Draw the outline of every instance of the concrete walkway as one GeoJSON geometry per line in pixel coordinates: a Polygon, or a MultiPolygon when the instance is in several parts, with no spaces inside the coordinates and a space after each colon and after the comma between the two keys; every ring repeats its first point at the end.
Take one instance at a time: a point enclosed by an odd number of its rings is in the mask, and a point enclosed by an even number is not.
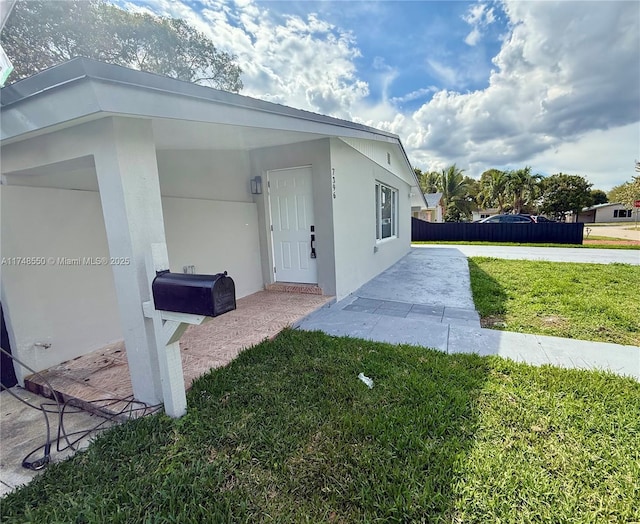
{"type": "MultiPolygon", "coordinates": [[[[478,314],[473,307],[466,256],[466,246],[430,246],[414,247],[409,254],[393,266],[341,301],[312,313],[295,326],[302,330],[319,330],[331,335],[354,337],[397,344],[409,344],[435,348],[448,353],[475,353],[481,355],[496,355],[535,365],[549,364],[568,368],[608,370],[640,380],[640,348],[636,347],[486,329],[480,327],[478,314]]],[[[595,250],[578,249],[582,252],[595,250]]]]}
{"type": "Polygon", "coordinates": [[[65,431],[71,443],[86,433],[86,437],[79,441],[71,448],[63,436],[58,444],[59,419],[55,402],[15,386],[9,390],[0,391],[0,405],[2,421],[0,428],[0,497],[27,483],[42,472],[24,468],[21,463],[30,452],[38,450],[29,457],[29,461],[36,461],[44,456],[43,447],[47,439],[46,422],[42,411],[28,406],[14,397],[11,393],[34,406],[39,408],[43,403],[47,410],[50,427],[51,449],[51,462],[60,462],[73,454],[75,450],[85,448],[96,434],[90,431],[98,426],[104,430],[114,423],[88,412],[68,407],[63,413],[64,418],[63,422],[65,431]]]}

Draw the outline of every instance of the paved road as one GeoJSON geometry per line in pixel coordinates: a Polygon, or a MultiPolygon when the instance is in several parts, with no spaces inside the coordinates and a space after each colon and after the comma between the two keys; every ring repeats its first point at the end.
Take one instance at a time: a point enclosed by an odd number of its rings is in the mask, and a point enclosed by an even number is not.
{"type": "Polygon", "coordinates": [[[439,251],[452,253],[456,251],[468,257],[481,256],[509,259],[524,260],[544,260],[558,262],[597,263],[603,264],[618,263],[640,265],[640,250],[610,249],[569,248],[511,246],[465,245],[437,244],[429,244],[427,245],[414,245],[413,249],[430,250],[431,256],[439,256],[439,251]]]}

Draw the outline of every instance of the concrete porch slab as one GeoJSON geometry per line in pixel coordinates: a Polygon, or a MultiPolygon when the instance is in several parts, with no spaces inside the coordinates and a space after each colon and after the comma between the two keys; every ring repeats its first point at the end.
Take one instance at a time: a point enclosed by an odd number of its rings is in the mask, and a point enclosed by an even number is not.
{"type": "MultiPolygon", "coordinates": [[[[309,314],[333,301],[334,297],[314,294],[288,293],[277,291],[262,291],[237,300],[237,309],[215,318],[200,326],[191,326],[180,340],[180,344],[185,387],[189,388],[194,380],[211,369],[226,365],[244,349],[274,337],[284,328],[292,325],[309,314]]],[[[133,393],[131,385],[125,347],[122,341],[28,377],[25,381],[25,387],[30,391],[47,397],[51,396],[47,381],[63,400],[74,399],[86,403],[107,398],[125,399],[131,397],[133,393]]],[[[119,405],[106,409],[109,414],[117,413],[119,405]]]]}

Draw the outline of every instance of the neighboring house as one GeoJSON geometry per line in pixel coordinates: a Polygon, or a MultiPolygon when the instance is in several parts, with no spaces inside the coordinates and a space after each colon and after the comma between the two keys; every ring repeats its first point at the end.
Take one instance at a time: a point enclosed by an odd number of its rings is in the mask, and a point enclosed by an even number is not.
{"type": "Polygon", "coordinates": [[[424,199],[420,198],[420,194],[412,194],[412,200],[411,204],[412,216],[421,220],[440,223],[443,222],[444,213],[441,200],[443,195],[440,191],[436,193],[424,193],[424,199]]]}
{"type": "Polygon", "coordinates": [[[585,208],[579,213],[577,222],[590,223],[617,222],[630,222],[635,220],[634,213],[633,214],[634,209],[618,203],[605,203],[585,208]]]}
{"type": "MultiPolygon", "coordinates": [[[[142,303],[150,298],[145,261],[152,243],[167,243],[171,271],[212,274],[227,270],[235,282],[238,299],[279,281],[315,284],[325,293],[341,299],[404,256],[411,249],[410,194],[419,191],[418,182],[398,136],[363,125],[79,57],[4,88],[1,93],[1,194],[2,304],[13,354],[38,371],[120,340],[125,339],[136,399],[149,402],[157,401],[157,367],[153,329],[143,315],[142,303]],[[311,234],[315,235],[315,258],[311,258],[311,234]]],[[[18,379],[22,382],[26,371],[17,365],[18,379]]]]}
{"type": "Polygon", "coordinates": [[[472,221],[476,221],[493,216],[499,214],[498,208],[488,208],[484,209],[476,210],[472,212],[472,221]]]}

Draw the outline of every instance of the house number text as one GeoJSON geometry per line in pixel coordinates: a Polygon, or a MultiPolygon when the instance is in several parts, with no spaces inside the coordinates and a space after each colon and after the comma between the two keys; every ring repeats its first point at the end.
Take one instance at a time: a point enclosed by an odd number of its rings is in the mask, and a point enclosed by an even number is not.
{"type": "Polygon", "coordinates": [[[335,172],[336,171],[332,170],[332,193],[334,200],[336,197],[336,181],[335,172]]]}

